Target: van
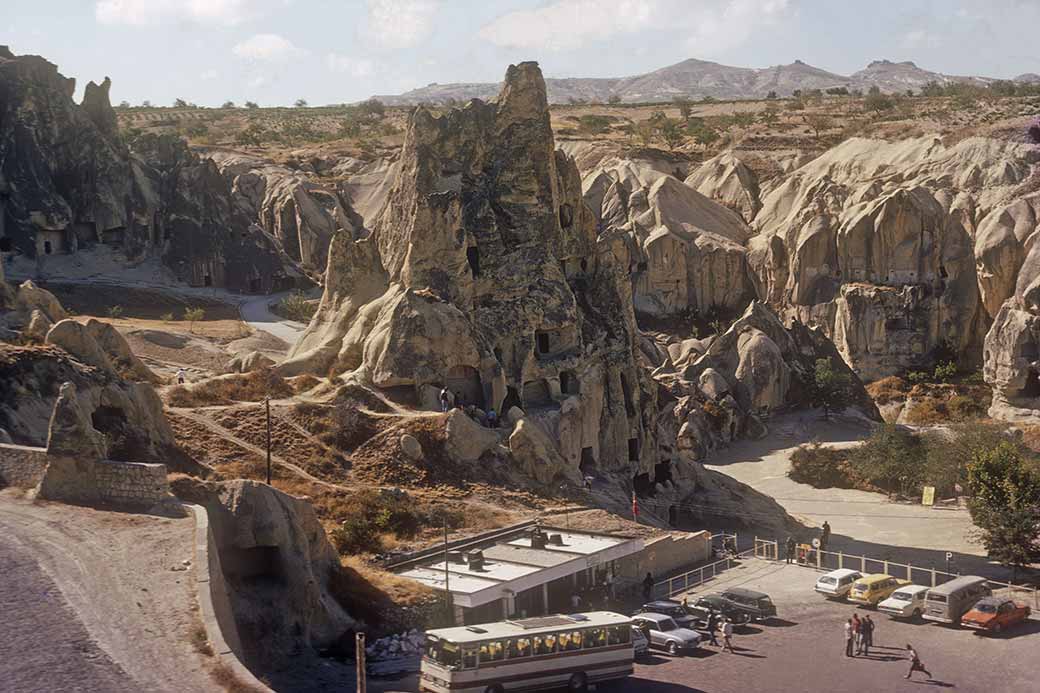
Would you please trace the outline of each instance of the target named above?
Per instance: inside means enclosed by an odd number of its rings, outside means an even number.
[[[941,585],[929,589],[926,596],[923,617],[926,620],[950,624],[959,624],[962,616],[981,598],[992,595],[986,579],[978,576],[962,576]]]
[[[889,596],[900,587],[910,583],[905,580],[900,580],[886,574],[868,574],[855,581],[848,595],[849,601],[870,606],[875,606],[881,601]]]
[[[814,588],[816,592],[820,593],[830,599],[839,599],[847,596],[854,582],[863,576],[860,572],[849,569],[839,569],[821,576],[817,581]]]

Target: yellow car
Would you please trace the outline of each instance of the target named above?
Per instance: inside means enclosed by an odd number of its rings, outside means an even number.
[[[886,574],[869,574],[859,578],[853,585],[847,596],[849,601],[871,606],[875,606],[881,601],[887,598],[900,587],[910,584],[908,580],[901,580]]]

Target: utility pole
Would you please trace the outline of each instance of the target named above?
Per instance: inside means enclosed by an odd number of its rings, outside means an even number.
[[[365,634],[361,632],[356,633],[356,669],[357,687],[356,689],[358,693],[365,693],[366,689]]]
[[[449,576],[449,559],[448,550],[449,538],[447,514],[444,514],[444,549],[445,579],[445,608],[446,616],[453,625],[454,622],[450,595]]]
[[[266,415],[266,455],[267,466],[266,481],[269,486],[271,483],[271,474],[272,470],[271,459],[271,426],[270,403],[270,399],[269,395],[265,397]]]

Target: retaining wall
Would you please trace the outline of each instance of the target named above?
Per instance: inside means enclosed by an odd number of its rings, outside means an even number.
[[[108,461],[100,461],[95,464],[95,479],[99,496],[102,501],[119,504],[154,505],[168,497],[170,492],[165,465]]]
[[[45,449],[11,444],[0,444],[0,486],[10,486],[24,488],[33,488],[38,485],[43,476],[48,460]]]

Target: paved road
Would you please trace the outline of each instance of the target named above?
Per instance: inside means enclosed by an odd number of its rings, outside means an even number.
[[[98,693],[136,690],[139,685],[98,647],[50,577],[38,565],[30,552],[8,533],[0,533],[0,611],[5,635],[0,640],[0,688],[7,693],[50,691],[89,691]]]
[[[269,304],[277,301],[288,294],[288,292],[266,296],[252,296],[243,298],[239,297],[239,311],[243,321],[255,329],[265,331],[283,340],[291,347],[296,343],[306,326],[302,323],[286,320],[272,313],[269,308]]]
[[[1002,637],[979,636],[970,631],[924,623],[895,621],[873,610],[825,600],[811,591],[819,572],[812,569],[750,559],[745,566],[702,588],[703,593],[737,585],[769,592],[778,608],[780,620],[735,629],[736,654],[720,652],[718,648],[707,646],[693,656],[671,658],[659,653],[637,665],[635,675],[625,682],[599,688],[604,693],[675,693],[697,691],[744,693],[751,691],[819,691],[828,693],[880,691],[920,691],[932,688],[955,689],[963,693],[1031,693],[1036,691],[1036,653],[1040,644],[1040,621],[1034,620]],[[843,623],[855,613],[870,614],[876,624],[875,651],[868,657],[844,658]],[[904,647],[911,642],[935,678],[929,681],[919,673],[909,682],[903,678],[908,668]]]

